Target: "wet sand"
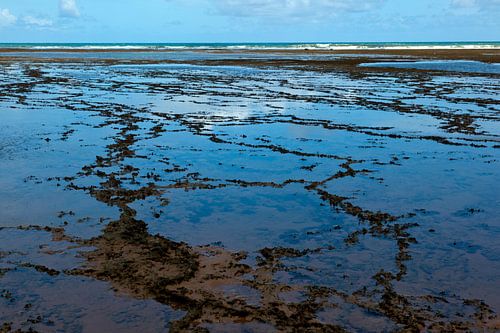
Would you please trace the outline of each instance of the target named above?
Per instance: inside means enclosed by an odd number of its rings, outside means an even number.
[[[500,50],[485,50],[297,51],[192,51],[200,55],[157,59],[159,52],[147,51],[156,57],[114,56],[125,52],[71,50],[83,56],[70,57],[62,50],[16,54],[16,50],[0,50],[0,120],[0,184],[4,185],[0,195],[0,239],[0,281],[4,280],[0,306],[0,332],[25,331],[53,332],[57,329],[92,332],[106,330],[286,332],[403,331],[498,331],[500,254],[497,242],[499,233],[498,150],[500,146],[498,74],[415,69],[358,67],[363,63],[433,59],[499,62]],[[72,288],[87,289],[109,307],[109,312],[99,318],[90,299],[68,301],[73,313],[61,310]],[[26,301],[23,291],[42,295]],[[57,297],[46,300],[53,287],[58,289]],[[15,246],[6,240],[19,238]],[[141,326],[153,321],[159,326]]]

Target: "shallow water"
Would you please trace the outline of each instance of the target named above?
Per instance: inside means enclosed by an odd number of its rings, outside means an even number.
[[[67,236],[85,240],[98,236],[109,222],[119,218],[123,206],[94,194],[113,173],[123,189],[136,190],[152,184],[159,193],[132,200],[127,204],[148,227],[149,233],[194,246],[210,244],[249,253],[248,264],[255,265],[260,249],[281,247],[312,251],[303,256],[285,258],[272,279],[288,286],[302,285],[332,287],[339,293],[349,294],[376,287],[375,276],[382,271],[400,275],[392,288],[419,304],[429,296],[446,298],[446,303],[438,311],[451,320],[457,312],[475,319],[464,302],[481,299],[495,312],[500,311],[500,250],[498,239],[500,234],[499,151],[500,140],[499,77],[475,74],[367,72],[363,77],[348,73],[270,68],[264,69],[231,66],[133,65],[110,66],[66,63],[39,64],[26,60],[0,65],[0,265],[1,286],[11,297],[0,297],[0,320],[22,329],[91,331],[103,329],[160,331],[184,313],[152,301],[139,301],[112,291],[110,284],[68,273],[85,262],[78,252],[91,250],[49,237],[54,228],[63,228]],[[342,299],[331,298],[317,313],[317,322],[341,326],[351,331],[390,330],[405,326],[382,313],[375,313]],[[383,212],[398,218],[384,222],[384,233],[352,212],[345,202],[371,213]],[[246,324],[203,323],[211,331],[230,330],[253,331],[272,330],[268,324],[250,322]],[[221,289],[228,297],[245,296],[250,304],[258,304],[258,295],[237,285]],[[86,290],[85,297],[66,298],[73,290]],[[450,69],[450,62],[420,69]],[[55,277],[49,275],[34,264],[58,271]],[[344,198],[334,205],[324,193]],[[479,72],[467,69],[470,64],[461,63],[460,72]],[[42,71],[40,78],[28,71],[36,67]],[[405,232],[390,231],[406,224]]]
[[[495,63],[489,64],[476,61],[466,61],[452,60],[450,61],[427,61],[405,62],[382,62],[366,64],[361,64],[361,66],[368,67],[384,67],[403,68],[427,70],[437,70],[457,72],[480,73],[485,73],[500,74],[500,64]]]

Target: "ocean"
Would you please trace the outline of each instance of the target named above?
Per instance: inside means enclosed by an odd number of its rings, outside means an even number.
[[[302,50],[312,49],[317,50],[338,50],[373,49],[467,49],[490,48],[500,48],[500,41],[474,42],[466,41],[468,42],[305,42],[283,43],[0,43],[0,48],[39,49],[147,49],[161,50],[192,49],[260,49],[279,50],[283,49]]]

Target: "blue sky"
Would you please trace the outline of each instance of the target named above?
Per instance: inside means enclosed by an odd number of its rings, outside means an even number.
[[[500,40],[500,0],[0,0],[0,42],[247,42],[394,41],[445,41]]]

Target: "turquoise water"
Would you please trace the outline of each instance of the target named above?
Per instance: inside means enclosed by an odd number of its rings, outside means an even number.
[[[32,49],[69,48],[85,48],[92,49],[96,48],[115,49],[181,49],[185,48],[234,49],[361,49],[394,48],[419,48],[423,49],[428,48],[500,48],[500,41],[480,42],[468,42],[463,42],[305,42],[283,43],[179,43],[0,43],[0,48],[23,48]]]

